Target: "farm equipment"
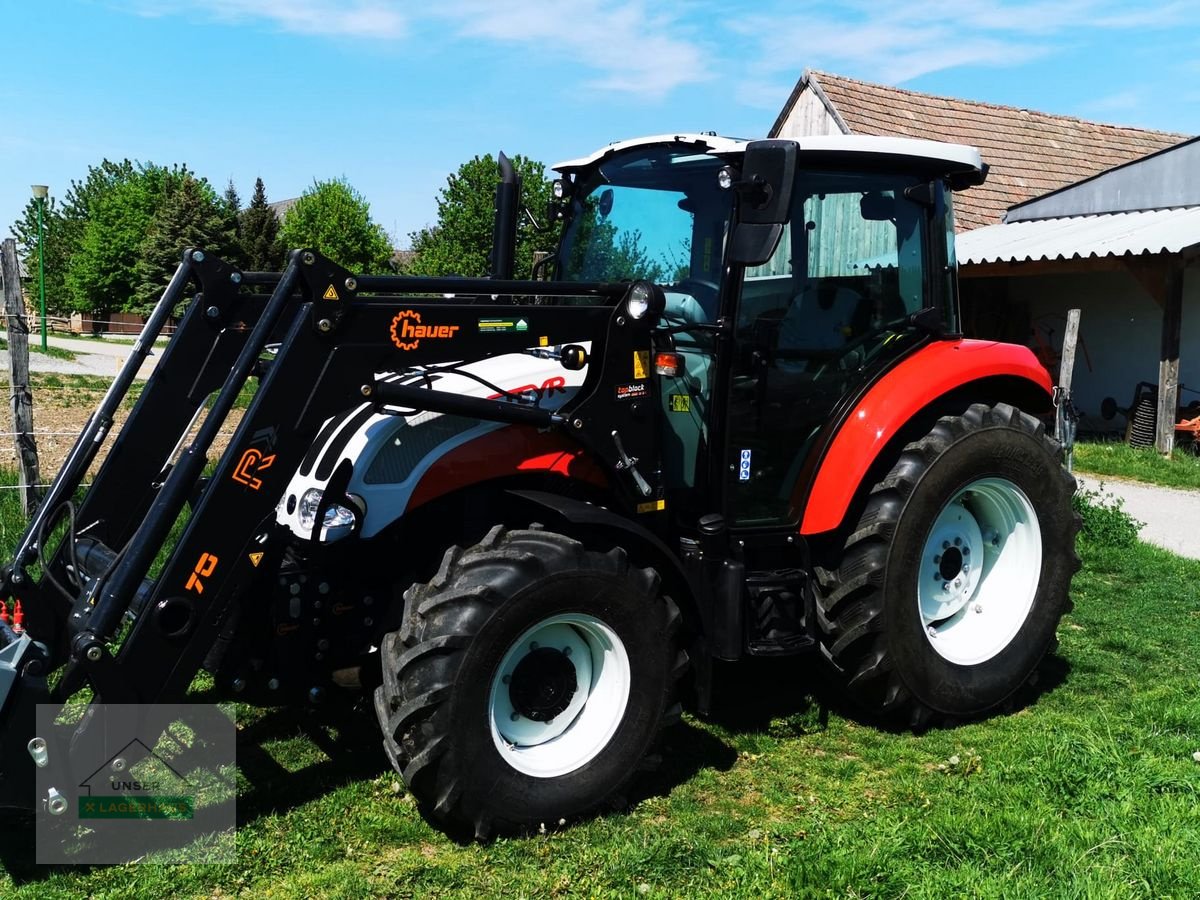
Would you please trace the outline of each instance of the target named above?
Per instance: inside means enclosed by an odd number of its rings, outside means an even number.
[[[986,171],[974,149],[921,141],[860,137],[742,142],[704,134],[625,141],[557,167],[552,214],[564,230],[544,281],[511,280],[519,185],[507,166],[498,192],[492,279],[354,275],[311,250],[292,251],[284,273],[244,273],[200,249],[188,250],[125,367],[94,413],[3,572],[3,592],[21,605],[24,633],[0,627],[0,805],[33,808],[31,740],[69,793],[75,735],[33,733],[32,706],[92,690],[92,703],[180,702],[203,667],[220,695],[259,705],[374,705],[388,757],[432,822],[479,838],[574,819],[613,800],[688,696],[702,715],[710,709],[714,661],[814,653],[868,716],[913,726],[979,715],[1014,699],[1052,646],[1075,568],[1073,482],[1038,417],[1051,411],[1051,381],[1028,348],[961,339],[953,258],[952,191],[982,183]],[[81,500],[76,494],[155,335],[194,285],[194,300]],[[246,385],[257,386],[227,449],[209,464],[217,433]]]

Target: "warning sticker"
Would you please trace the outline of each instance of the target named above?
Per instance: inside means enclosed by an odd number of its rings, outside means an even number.
[[[738,477],[740,481],[749,481],[751,478],[751,468],[752,450],[743,448],[740,452],[740,460],[739,464]]]
[[[253,552],[249,554],[249,559],[252,565],[257,568],[260,564],[264,556],[264,552]]]
[[[638,504],[636,508],[637,512],[641,514],[665,510],[666,504],[665,499],[659,499]]]
[[[690,395],[686,394],[671,394],[669,397],[669,408],[671,412],[678,413],[686,413],[690,412]]]
[[[648,385],[644,382],[633,383],[617,385],[615,389],[615,399],[618,401],[625,401],[644,398],[648,396]]]
[[[509,318],[489,318],[478,320],[478,332],[483,333],[512,333],[528,331],[529,326],[527,321],[522,318],[517,319]]]
[[[633,358],[633,378],[636,380],[643,380],[649,378],[649,351],[634,351]]]
[[[323,295],[323,300],[331,300],[335,301],[340,299],[335,287],[331,284],[327,288]]]

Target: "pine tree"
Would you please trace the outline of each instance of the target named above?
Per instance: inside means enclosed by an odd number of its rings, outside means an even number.
[[[282,268],[283,252],[278,240],[280,224],[279,219],[267,202],[263,181],[261,177],[256,179],[254,192],[251,202],[239,215],[238,232],[243,264],[248,271],[273,271]]]
[[[179,263],[181,251],[187,247],[202,247],[221,254],[235,243],[235,236],[230,233],[226,207],[223,200],[217,197],[208,183],[189,174],[172,190],[167,193],[155,212],[142,242],[135,270],[135,289],[128,311],[147,314],[157,302]]]

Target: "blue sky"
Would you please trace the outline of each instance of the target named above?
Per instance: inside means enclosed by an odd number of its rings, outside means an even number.
[[[747,3],[700,0],[436,0],[423,4],[391,0],[10,0],[0,8],[0,235],[20,213],[32,183],[47,183],[56,197],[103,157],[186,163],[221,190],[232,177],[245,202],[260,175],[272,201],[298,195],[315,179],[344,176],[371,201],[373,215],[403,248],[411,231],[435,220],[437,190],[462,162],[480,153],[520,153],[548,163],[584,154],[609,141],[650,133],[707,130],[743,137],[764,136],[805,66],[918,90],[1189,134],[1200,134],[1200,0],[1161,3],[1142,10],[1107,0],[910,0],[896,3],[763,0]]]

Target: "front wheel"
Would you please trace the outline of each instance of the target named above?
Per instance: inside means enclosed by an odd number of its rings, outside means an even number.
[[[496,528],[475,548],[449,550],[434,581],[409,589],[403,629],[386,637],[382,646],[383,682],[375,698],[389,756],[427,815],[450,831],[472,833],[478,838],[555,823],[582,815],[611,800],[629,780],[661,727],[677,713],[675,686],[686,665],[686,656],[675,647],[680,615],[673,601],[661,594],[656,572],[630,566],[622,550],[598,553],[565,536],[541,530],[512,531]]]
[[[943,417],[926,437],[906,447],[888,476],[872,489],[865,508],[834,567],[818,570],[818,613],[824,652],[843,678],[852,699],[869,712],[922,725],[935,714],[957,718],[978,715],[1009,699],[1029,678],[1054,643],[1057,624],[1069,607],[1068,587],[1079,562],[1073,547],[1080,522],[1071,505],[1075,481],[1059,464],[1059,451],[1038,420],[1009,406],[975,404],[961,417]]]

